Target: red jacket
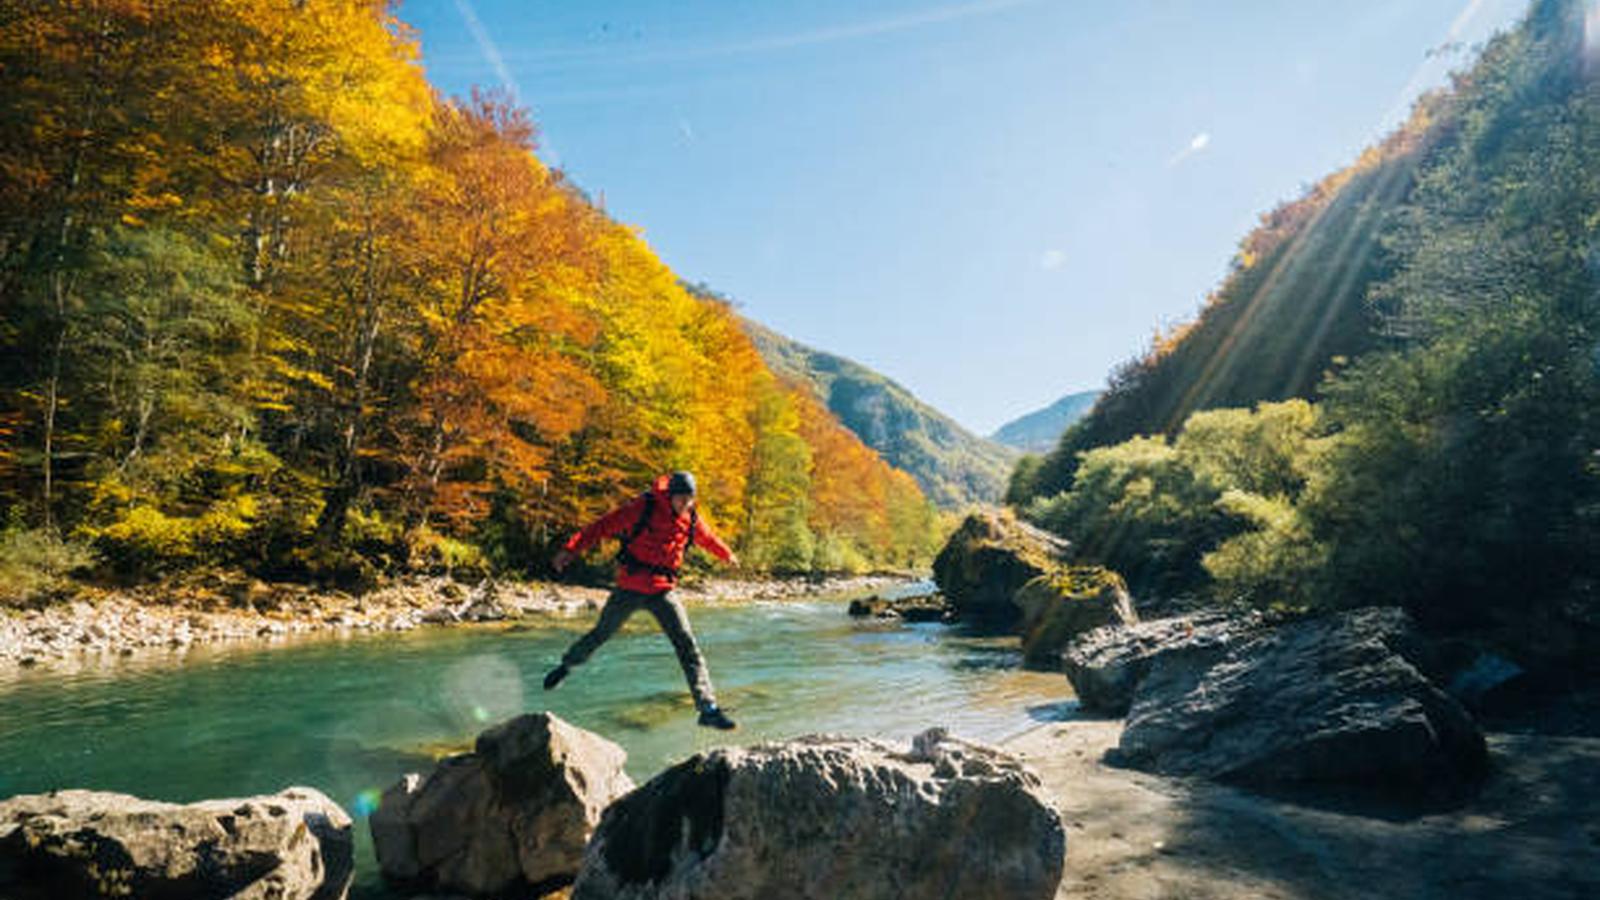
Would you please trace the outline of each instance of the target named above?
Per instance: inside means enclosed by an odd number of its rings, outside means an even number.
[[[674,515],[667,492],[668,476],[660,476],[653,486],[649,521],[642,532],[630,543],[629,552],[641,562],[673,569],[680,567],[691,540],[723,561],[731,560],[732,552],[714,533],[702,518],[686,509],[683,515]],[[579,555],[608,537],[624,537],[631,534],[645,511],[646,500],[640,496],[595,521],[572,536],[564,546],[569,551]],[[664,574],[619,564],[616,581],[619,588],[647,594],[660,594],[673,588],[674,580]],[[689,534],[692,521],[695,526],[693,536]]]

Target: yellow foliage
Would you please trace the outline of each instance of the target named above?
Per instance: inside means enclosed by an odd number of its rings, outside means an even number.
[[[108,0],[76,5],[0,0],[0,83],[12,89],[16,128],[4,159],[0,199],[26,221],[59,221],[47,205],[72,173],[76,221],[182,231],[236,268],[238,318],[194,340],[197,372],[174,373],[206,384],[207,426],[162,430],[161,416],[93,422],[104,478],[87,489],[91,536],[116,559],[189,560],[244,538],[264,520],[299,539],[319,505],[350,504],[350,533],[377,533],[368,505],[420,536],[437,563],[478,565],[458,543],[498,507],[532,528],[566,528],[608,508],[669,468],[694,470],[720,532],[743,549],[782,545],[772,564],[853,568],[925,558],[935,518],[913,482],[859,442],[810,396],[776,381],[729,306],[689,291],[635,230],[611,220],[536,157],[535,129],[527,113],[496,94],[441,100],[423,78],[416,36],[397,19],[390,0]],[[0,410],[0,473],[19,467],[9,441],[21,411]],[[195,477],[134,472],[133,460],[178,459]],[[274,507],[277,479],[294,482],[293,497]],[[27,412],[39,406],[38,393],[17,393]]]

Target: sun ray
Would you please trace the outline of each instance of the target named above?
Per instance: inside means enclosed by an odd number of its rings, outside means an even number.
[[[1185,390],[1180,400],[1170,410],[1164,431],[1171,434],[1199,404],[1204,404],[1214,388],[1235,364],[1231,353],[1243,337],[1257,327],[1257,320],[1268,298],[1273,296],[1293,270],[1338,200],[1337,193],[1312,214],[1287,247],[1279,251],[1268,276],[1245,302],[1245,307],[1228,329],[1227,333]],[[1374,248],[1352,245],[1360,229],[1353,229],[1340,243],[1330,263],[1330,271],[1343,271],[1333,291],[1318,291],[1316,296],[1301,299],[1306,313],[1321,316],[1314,333],[1321,335],[1331,324],[1335,310],[1326,307],[1356,278],[1358,264],[1366,259]],[[1410,76],[1384,121],[1392,121],[1399,111],[1415,101],[1430,76],[1431,63],[1425,59]],[[1449,25],[1445,38],[1446,43],[1457,41],[1483,12],[1485,0],[1469,0]],[[1397,188],[1396,182],[1409,168],[1396,164],[1380,176],[1385,180],[1373,189],[1380,195]],[[1322,361],[1306,359],[1294,367],[1297,375]],[[1600,27],[1600,21],[1591,16],[1589,20]],[[1309,355],[1313,342],[1304,351]]]

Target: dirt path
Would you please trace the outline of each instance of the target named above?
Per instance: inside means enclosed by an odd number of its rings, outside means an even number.
[[[1205,782],[1155,777],[1107,766],[1100,758],[1119,739],[1121,721],[1083,721],[1047,723],[1007,743],[1037,768],[1068,826],[1067,874],[1057,897],[1105,900],[1244,898],[1447,900],[1571,900],[1600,897],[1600,739],[1497,734],[1489,737],[1495,771],[1474,800],[1446,812],[1419,813],[1368,805],[1357,811],[1291,803]]]

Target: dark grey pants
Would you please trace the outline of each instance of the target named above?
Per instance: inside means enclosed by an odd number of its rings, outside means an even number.
[[[650,612],[673,645],[697,708],[702,711],[716,704],[714,692],[706,664],[691,630],[685,608],[670,592],[651,595],[617,588],[607,599],[593,628],[574,643],[562,657],[562,664],[569,667],[581,665],[635,613],[641,609]]]

